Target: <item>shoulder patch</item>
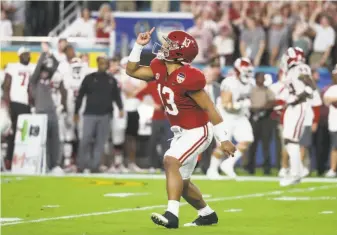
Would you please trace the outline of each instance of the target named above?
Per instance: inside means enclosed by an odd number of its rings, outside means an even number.
[[[180,74],[179,72],[176,78],[176,79],[179,84],[183,82],[184,82],[184,81],[186,77],[185,73],[180,72]]]

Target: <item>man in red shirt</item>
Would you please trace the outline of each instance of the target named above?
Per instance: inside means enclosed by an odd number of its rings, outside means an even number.
[[[151,219],[156,224],[169,228],[178,228],[179,224],[178,214],[181,195],[191,205],[198,210],[198,218],[191,223],[185,224],[185,226],[197,226],[217,224],[218,220],[216,213],[209,207],[203,199],[200,190],[189,180],[197,163],[198,155],[207,149],[213,138],[213,132],[220,143],[221,147],[225,154],[230,156],[234,154],[236,148],[228,138],[222,118],[208,95],[204,90],[206,83],[204,74],[199,70],[189,65],[198,54],[198,46],[196,40],[190,35],[183,31],[173,31],[169,33],[167,37],[164,37],[165,45],[155,44],[153,50],[157,57],[151,61],[150,66],[143,66],[139,65],[141,52],[144,46],[149,43],[154,29],[153,27],[150,32],[140,33],[130,54],[126,70],[128,75],[144,81],[151,81],[155,79],[158,93],[165,108],[166,113],[169,120],[174,137],[169,148],[164,155],[164,165],[167,182],[168,208],[164,214],[152,213]]]
[[[149,142],[148,149],[148,154],[150,158],[151,165],[150,172],[155,172],[157,168],[162,168],[162,155],[158,154],[157,148],[158,144],[161,148],[161,152],[164,153],[169,149],[169,141],[172,137],[172,134],[170,130],[170,125],[167,118],[165,114],[165,107],[162,105],[160,97],[157,91],[157,86],[156,82],[149,82],[147,86],[139,92],[136,96],[138,99],[143,100],[147,96],[151,96],[153,101],[154,111],[152,119],[151,127],[152,131]]]

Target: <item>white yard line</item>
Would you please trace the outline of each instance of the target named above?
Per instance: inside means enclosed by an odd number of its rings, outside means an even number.
[[[104,173],[84,174],[75,173],[73,174],[68,174],[60,176],[50,175],[51,174],[44,175],[40,175],[37,177],[45,177],[66,178],[70,177],[89,178],[100,178],[123,179],[165,179],[165,175],[161,174],[108,174]],[[246,181],[267,182],[277,182],[281,178],[274,176],[239,176],[236,181]],[[302,179],[302,182],[311,183],[337,183],[337,178],[331,178],[311,177]],[[208,176],[202,175],[193,175],[192,178],[194,180],[209,180]],[[5,173],[1,173],[1,176],[35,176],[33,175],[22,175],[12,174],[10,171]],[[234,180],[226,176],[221,176],[219,180],[234,181]]]
[[[118,213],[138,211],[142,211],[160,208],[164,208],[168,205],[155,205],[153,206],[149,206],[137,208],[128,208],[116,210],[112,210],[103,212],[97,212],[81,214],[77,214],[65,216],[55,217],[43,218],[32,220],[25,220],[13,222],[2,223],[1,226],[6,226],[22,224],[33,223],[39,223],[47,221],[63,220],[79,218],[84,217],[106,215]],[[337,188],[337,184],[335,185],[328,185],[313,187],[284,190],[273,191],[269,192],[265,192],[252,194],[233,196],[214,198],[207,200],[207,202],[223,201],[228,200],[232,200],[262,197],[274,195],[279,195],[283,193],[302,192],[307,192],[326,189]],[[187,205],[187,203],[181,203],[181,207]]]

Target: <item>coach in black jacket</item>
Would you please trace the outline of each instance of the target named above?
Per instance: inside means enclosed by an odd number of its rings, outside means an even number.
[[[99,168],[101,156],[104,151],[104,145],[108,137],[110,129],[110,120],[113,109],[112,102],[116,102],[119,109],[119,113],[121,117],[124,115],[123,110],[123,105],[121,99],[120,89],[118,88],[116,79],[111,75],[106,72],[108,68],[108,59],[105,57],[97,57],[98,71],[90,74],[85,77],[81,85],[76,101],[74,121],[78,122],[79,118],[78,113],[82,103],[83,97],[86,96],[86,105],[83,117],[83,136],[80,137],[79,154],[77,164],[79,170],[89,169],[94,172],[97,172]],[[93,152],[93,157],[92,164],[89,164],[91,152]],[[90,150],[91,142],[94,141],[93,145],[93,151]]]

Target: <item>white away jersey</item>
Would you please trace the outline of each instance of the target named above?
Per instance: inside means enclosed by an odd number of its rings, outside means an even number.
[[[330,132],[337,132],[337,109],[335,106],[331,105],[329,105],[329,110],[328,123],[328,127]],[[337,97],[337,85],[332,85],[334,86],[329,87],[325,93],[324,94],[324,98],[327,97]]]
[[[12,102],[16,102],[28,105],[29,102],[28,97],[28,90],[29,80],[34,71],[35,67],[36,66],[32,64],[24,65],[20,63],[15,63],[13,64],[8,64],[8,65],[5,72],[11,76],[10,99]]]
[[[289,103],[293,102],[296,98],[296,96],[304,92],[306,85],[300,80],[299,79],[300,75],[310,75],[311,77],[311,70],[309,66],[305,64],[300,64],[298,65],[293,67],[288,70],[284,80],[283,82],[286,84],[290,94],[289,100],[288,98],[287,102]]]
[[[221,84],[221,91],[228,91],[232,93],[232,102],[234,103],[238,101],[246,99],[250,97],[250,93],[253,86],[254,86],[252,81],[249,81],[249,82],[245,84],[241,82],[238,78],[234,76],[231,76],[224,79]],[[224,108],[220,109],[222,110],[224,114],[239,115],[245,115],[249,114],[249,110],[248,108],[244,108],[239,111],[240,112],[232,113],[228,113]]]

